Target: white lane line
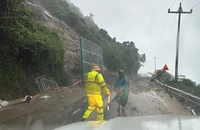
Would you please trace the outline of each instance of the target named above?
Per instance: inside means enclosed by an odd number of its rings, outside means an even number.
[[[151,90],[152,93],[156,96],[158,95],[153,91]]]
[[[196,115],[196,114],[194,110],[191,110],[193,115],[197,116]]]
[[[71,114],[74,115],[80,111],[82,109],[80,108],[78,109]]]

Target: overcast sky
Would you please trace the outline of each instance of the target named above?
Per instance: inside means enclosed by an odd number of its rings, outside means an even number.
[[[169,72],[174,75],[175,65],[175,56],[176,42],[177,24],[178,18],[176,14],[168,14],[167,11],[175,0],[71,0],[74,4],[80,8],[84,15],[88,15],[91,12],[94,16],[94,20],[98,26],[107,30],[111,37],[115,37],[120,42],[129,40],[135,42],[141,53],[146,53],[147,61],[144,67],[140,69],[139,73],[153,72],[154,68],[154,64],[153,57],[157,57],[157,68],[160,69],[166,64],[167,64],[169,68]],[[199,83],[200,83],[200,69],[199,71],[200,63],[200,8],[200,4],[193,9],[193,13],[188,15],[183,13],[182,17],[181,22],[185,21],[181,28],[179,64],[179,74],[182,74],[191,79]],[[184,11],[189,11],[194,5],[200,1],[200,0],[183,0],[182,5]],[[173,10],[178,10],[178,7],[181,0],[177,0],[170,9]],[[167,18],[166,26],[165,26],[166,16]]]

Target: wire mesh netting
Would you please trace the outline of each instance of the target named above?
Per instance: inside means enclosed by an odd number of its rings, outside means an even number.
[[[82,37],[81,37],[80,41],[81,61],[82,69],[83,79],[85,79],[86,72],[87,73],[92,70],[91,69],[93,65],[98,65],[101,69],[102,71],[103,69],[103,51],[102,47],[101,47],[90,41]]]

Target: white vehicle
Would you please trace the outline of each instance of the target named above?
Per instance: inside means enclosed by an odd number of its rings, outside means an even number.
[[[97,121],[81,122],[68,125],[55,129],[56,130],[200,130],[200,124],[199,126],[200,118],[200,117],[196,116],[142,116],[140,117],[120,117],[116,118],[106,121]]]

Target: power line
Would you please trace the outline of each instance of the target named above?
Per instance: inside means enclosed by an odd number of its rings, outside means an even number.
[[[167,22],[168,18],[168,12],[165,19],[165,21],[163,31],[163,36],[162,34],[163,38],[164,40],[164,34]],[[170,7],[171,8],[177,0],[174,0]],[[172,27],[173,27],[175,21],[175,17],[174,20]],[[167,36],[168,38],[169,33]],[[172,31],[172,28],[171,29]],[[170,32],[171,32],[171,31],[170,30]]]
[[[164,25],[164,31],[165,29],[168,18],[168,14],[167,14]]]
[[[190,15],[187,15],[181,25],[181,28],[183,26],[187,19]]]
[[[174,26],[176,18],[176,16],[174,16],[173,22],[170,30],[167,36],[167,38],[168,38]]]
[[[164,25],[163,31],[163,35],[161,36],[164,36],[164,32],[166,27],[166,25],[168,18],[168,12],[167,14]]]
[[[169,8],[168,13],[178,14],[178,26],[177,37],[176,52],[176,56],[175,61],[176,59],[175,64],[175,79],[177,82],[178,78],[178,65],[179,51],[179,45],[180,31],[180,27],[181,15],[184,14],[191,14],[192,13],[192,9],[189,11],[183,11],[181,3],[180,3],[178,11],[170,11],[170,10]]]
[[[187,15],[182,24],[181,27],[183,26],[185,22],[188,18],[190,15]],[[200,4],[200,0],[199,2],[195,4],[192,8],[193,9],[199,5]],[[183,0],[181,1],[185,1],[187,0]]]
[[[200,0],[196,5],[191,8],[193,9],[199,5],[200,4]]]
[[[182,27],[190,15],[187,15],[182,24],[181,23],[181,27]],[[200,0],[199,2],[195,4],[192,8],[193,9],[197,7],[200,3]],[[182,2],[185,1],[187,0],[182,0]]]
[[[163,32],[163,37],[164,35],[164,34],[167,22],[168,18],[168,12],[165,20]],[[175,18],[174,17],[173,24],[169,33],[167,36],[167,38],[170,33],[175,22]],[[177,0],[174,0],[170,7],[171,8]]]
[[[176,16],[174,16],[173,24],[172,25],[169,33],[171,33],[172,30],[174,26],[176,18]]]
[[[174,0],[174,1],[170,7],[171,8],[177,0]]]

